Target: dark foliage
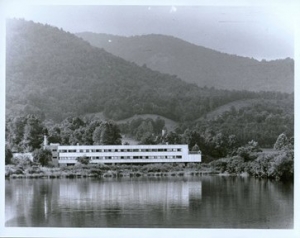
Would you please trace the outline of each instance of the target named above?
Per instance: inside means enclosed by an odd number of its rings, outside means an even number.
[[[37,150],[33,151],[33,156],[34,162],[37,162],[43,166],[45,166],[49,165],[52,160],[52,155],[51,151],[46,149],[41,148],[39,149],[35,149]]]
[[[89,158],[85,157],[87,156],[84,156],[76,158],[77,161],[82,164],[87,165],[88,165],[90,161]]]
[[[12,152],[8,147],[9,146],[5,145],[5,165],[13,163],[12,162],[13,155]]]
[[[13,152],[20,152],[18,151],[26,152],[30,152],[36,149],[40,148],[43,141],[44,128],[40,120],[33,115],[29,115],[25,116],[21,116],[12,118],[7,118],[6,127],[6,141],[10,147]]]

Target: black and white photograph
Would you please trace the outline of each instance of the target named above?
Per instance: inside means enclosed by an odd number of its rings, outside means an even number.
[[[3,1],[3,67],[2,140],[1,145],[3,169],[3,230],[0,234],[7,237],[15,235],[37,237],[51,236],[94,237],[108,230],[107,237],[132,237],[139,231],[139,237],[195,237],[205,231],[206,237],[227,237],[226,232],[241,231],[244,237],[252,231],[258,237],[272,236],[298,237],[296,207],[296,185],[299,178],[294,160],[294,149],[297,143],[295,110],[297,85],[296,78],[297,37],[296,24],[298,3],[294,1],[278,1],[253,4],[230,1],[226,4],[189,1],[146,2],[122,3],[118,1],[87,3],[82,2],[26,1]],[[36,228],[47,228],[50,233],[37,232]]]

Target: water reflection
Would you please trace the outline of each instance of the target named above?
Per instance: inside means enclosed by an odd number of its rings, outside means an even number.
[[[6,226],[35,227],[187,227],[208,228],[212,227],[235,228],[292,228],[293,220],[293,186],[265,180],[263,181],[247,178],[221,177],[208,177],[172,178],[133,178],[111,179],[78,179],[6,180],[6,198],[5,202]]]

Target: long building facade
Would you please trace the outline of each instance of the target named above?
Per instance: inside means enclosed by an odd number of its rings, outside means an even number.
[[[187,145],[167,145],[163,144],[159,145],[67,145],[51,144],[44,147],[52,151],[53,163],[60,166],[69,165],[74,165],[78,163],[77,158],[81,157],[85,157],[89,159],[90,163],[99,164],[118,164],[133,163],[137,164],[144,163],[186,163],[190,162],[197,163],[201,162],[201,151],[194,151],[190,152]]]

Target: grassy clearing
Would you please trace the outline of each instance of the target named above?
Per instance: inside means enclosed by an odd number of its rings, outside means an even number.
[[[225,105],[223,105],[210,112],[206,114],[206,118],[211,120],[223,114],[224,112],[229,111],[230,111],[233,106],[236,110],[238,110],[242,108],[251,106],[255,103],[260,102],[256,99],[248,99],[246,100],[239,100],[232,102],[229,103]],[[200,120],[202,117],[196,120],[196,121]]]
[[[178,123],[174,121],[163,116],[162,116],[155,114],[142,114],[138,115],[134,115],[134,116],[121,120],[115,122],[118,124],[126,124],[127,122],[131,122],[133,120],[140,118],[145,119],[149,119],[156,120],[158,117],[165,121],[165,127],[166,127],[168,131],[173,131],[178,125]]]

